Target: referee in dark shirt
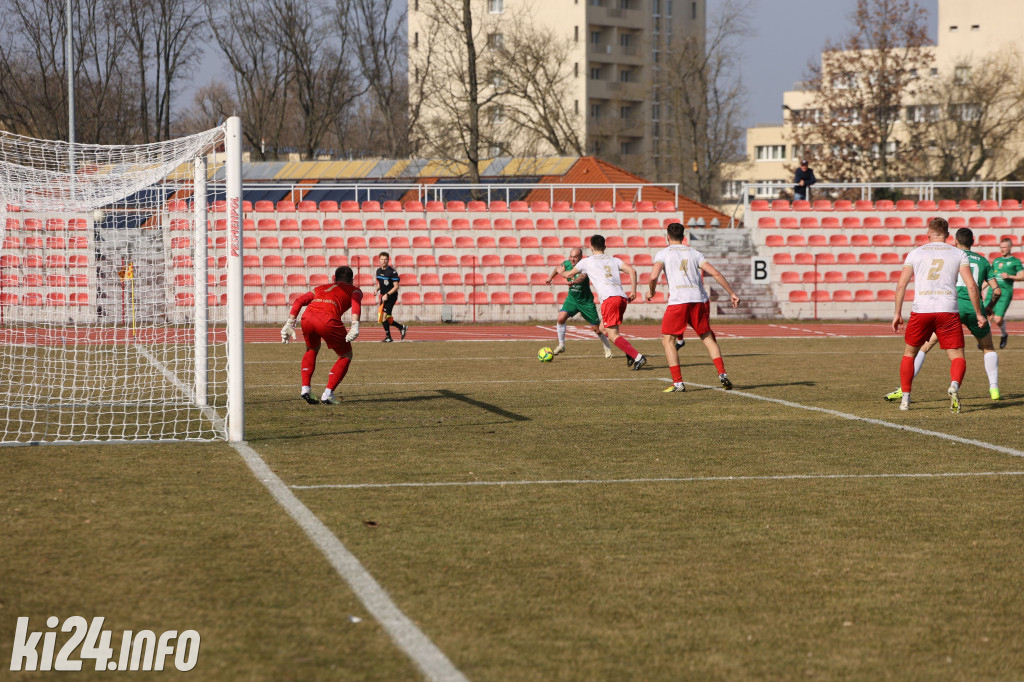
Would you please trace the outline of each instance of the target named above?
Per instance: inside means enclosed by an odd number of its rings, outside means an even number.
[[[382,323],[385,333],[384,343],[392,342],[390,330],[392,323],[396,326],[400,333],[400,338],[404,340],[407,332],[407,325],[403,325],[394,320],[392,313],[397,297],[400,286],[398,273],[389,265],[390,257],[387,252],[380,252],[379,257],[380,266],[376,271],[374,287],[380,296],[380,303],[378,311],[378,322]]]

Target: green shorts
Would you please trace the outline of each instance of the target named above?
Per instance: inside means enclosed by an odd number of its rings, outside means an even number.
[[[962,324],[966,326],[972,335],[977,339],[982,339],[990,333],[990,325],[986,319],[985,326],[979,328],[977,325],[977,319],[971,302],[958,299],[959,317]]]
[[[1002,292],[993,308],[992,314],[1003,318],[1013,297],[1013,288],[1001,288]],[[985,299],[984,305],[986,308],[991,301],[993,291],[989,289]]]
[[[570,318],[579,313],[585,321],[592,325],[598,325],[600,321],[594,301],[580,301],[569,295],[564,301],[561,310],[569,314]]]

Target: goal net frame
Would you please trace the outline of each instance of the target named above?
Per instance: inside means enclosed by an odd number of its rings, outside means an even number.
[[[0,383],[0,445],[28,445],[44,443],[188,440],[244,440],[243,202],[240,118],[233,117],[217,128],[167,142],[129,146],[90,145],[32,139],[0,131],[0,226],[4,242],[0,251]]]

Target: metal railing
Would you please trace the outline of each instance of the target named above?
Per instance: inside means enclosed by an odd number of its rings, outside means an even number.
[[[1024,182],[1017,181],[959,182],[911,181],[907,182],[837,183],[819,182],[809,188],[807,200],[847,198],[873,201],[877,198],[922,200],[957,199],[993,200],[1000,202],[1011,193],[1017,198],[1024,196]],[[783,184],[778,181],[749,182],[742,185],[741,193],[744,210],[749,210],[749,203],[755,199],[769,199],[779,198],[780,190],[790,192],[793,187],[792,182]]]

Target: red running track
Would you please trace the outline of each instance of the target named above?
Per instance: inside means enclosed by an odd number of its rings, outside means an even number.
[[[718,338],[796,338],[897,337],[887,323],[780,323],[748,323],[720,325],[714,329]],[[410,326],[407,341],[468,341],[555,340],[556,333],[553,325],[531,325],[479,326],[458,324],[454,325]],[[656,325],[625,325],[620,329],[626,337],[639,339],[660,339],[660,327]],[[276,328],[246,328],[245,341],[251,343],[280,342],[280,331]],[[356,343],[382,341],[384,337],[383,328],[373,323],[362,323],[360,336]],[[592,332],[584,325],[568,325],[568,339],[594,338]],[[1024,334],[1024,323],[1008,323],[1008,330],[1013,334]],[[302,342],[301,329],[296,340]],[[393,337],[397,339],[397,333],[393,332]],[[692,338],[692,330],[687,336]]]

